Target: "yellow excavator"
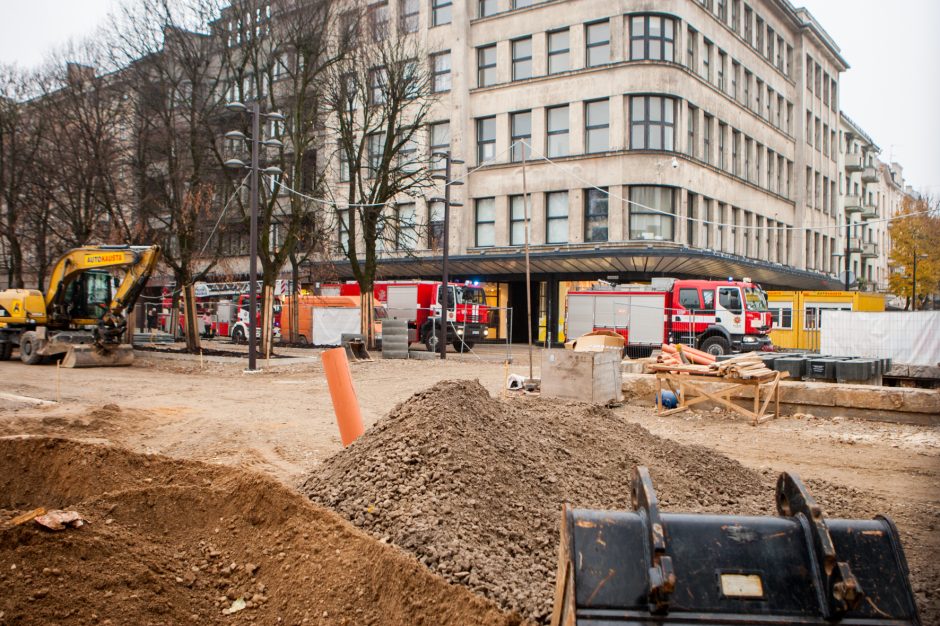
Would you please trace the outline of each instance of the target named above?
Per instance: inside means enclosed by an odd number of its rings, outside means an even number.
[[[95,245],[72,249],[59,259],[52,270],[48,291],[44,295],[40,290],[10,289],[0,292],[0,360],[9,360],[14,347],[18,346],[22,362],[33,365],[63,353],[62,366],[67,367],[123,366],[133,363],[132,345],[123,343],[127,327],[126,313],[134,304],[154,271],[160,255],[160,246]],[[120,282],[112,275],[111,270],[124,270],[124,275]]]

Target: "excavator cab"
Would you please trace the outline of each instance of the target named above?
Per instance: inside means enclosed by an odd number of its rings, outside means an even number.
[[[109,272],[98,270],[90,270],[81,275],[66,287],[63,298],[64,307],[70,319],[76,320],[83,319],[88,320],[92,319],[100,321],[107,311],[115,289],[115,280]]]

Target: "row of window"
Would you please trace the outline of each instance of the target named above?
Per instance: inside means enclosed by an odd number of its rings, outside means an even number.
[[[740,0],[731,0],[731,8],[730,21],[728,14],[727,0],[699,0],[701,4],[721,22],[729,27],[771,65],[786,77],[791,77],[793,49],[792,45],[755,11],[748,5]]]
[[[792,134],[792,104],[757,76],[732,59],[730,81],[725,80],[728,71],[728,55],[704,37],[700,66],[698,49],[699,33],[689,26],[686,39],[687,44],[686,65],[720,90],[780,129]],[[628,20],[630,61],[651,60],[675,62],[676,19],[661,15],[631,15]],[[585,24],[585,67],[592,67],[611,63],[610,40],[610,20]],[[566,28],[547,32],[547,71],[549,75],[571,70],[570,31]],[[511,40],[512,81],[524,80],[533,77],[532,36]],[[477,47],[477,87],[493,86],[498,83],[496,43]]]
[[[836,185],[835,181],[808,166],[806,169],[806,204],[815,209],[833,216],[837,214],[836,204],[837,200]]]
[[[827,107],[834,112],[838,112],[837,91],[837,82],[835,77],[831,77],[828,73],[824,71],[818,62],[814,61],[810,54],[806,54],[806,82],[807,90],[811,93]]]
[[[807,144],[814,147],[818,151],[835,162],[838,156],[836,140],[836,132],[835,128],[830,128],[829,124],[821,120],[819,116],[814,116],[810,110],[807,110],[805,131]]]
[[[769,148],[727,125],[708,114],[704,114],[701,130],[697,122],[698,110],[690,104],[687,124],[688,138],[687,151],[690,156],[707,164],[712,164],[729,173],[785,197],[791,197],[792,162]],[[681,151],[676,136],[676,113],[680,100],[668,96],[643,95],[629,97],[629,150]],[[610,125],[611,117],[609,98],[584,102],[583,154],[603,153],[611,149]],[[545,153],[550,158],[570,156],[570,104],[545,108]],[[529,146],[532,142],[532,110],[511,113],[509,117],[511,147],[510,160],[515,163],[529,158]],[[482,165],[496,158],[497,117],[489,116],[476,119],[477,163]]]

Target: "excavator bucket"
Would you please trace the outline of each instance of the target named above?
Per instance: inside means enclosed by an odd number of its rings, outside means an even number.
[[[569,509],[563,511],[560,554],[552,626],[567,626],[796,624],[822,626],[920,625],[919,619],[897,530],[889,519],[859,520],[827,519],[796,474],[783,473],[777,482],[777,517],[761,517],[661,513],[648,471],[640,466],[635,471],[632,494],[633,512]]]
[[[131,344],[122,344],[108,348],[104,348],[90,344],[71,345],[62,361],[62,366],[68,368],[101,367],[107,367],[128,366],[132,364],[134,359],[133,348]]]

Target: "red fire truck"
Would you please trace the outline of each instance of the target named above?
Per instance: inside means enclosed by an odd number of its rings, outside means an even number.
[[[437,351],[440,336],[441,304],[443,297],[442,283],[438,281],[381,281],[374,285],[374,297],[381,316],[408,320],[409,334],[409,343],[423,342],[429,351]],[[488,309],[484,290],[477,285],[469,283],[450,283],[447,311],[446,340],[459,350],[471,348],[488,336]],[[349,282],[339,285],[324,285],[322,295],[360,296],[359,283]]]
[[[772,325],[765,292],[759,286],[746,278],[741,281],[682,280],[656,278],[649,284],[601,285],[592,290],[567,293],[566,337],[575,338],[593,330],[612,330],[624,336],[626,346],[658,347],[663,342],[689,344],[716,356],[736,351],[771,350],[772,344],[768,335]]]

